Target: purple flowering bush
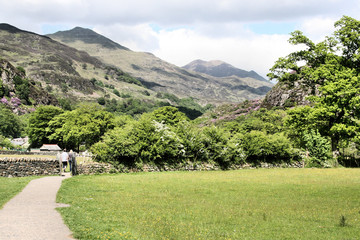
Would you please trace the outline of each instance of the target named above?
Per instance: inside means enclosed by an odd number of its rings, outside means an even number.
[[[9,105],[9,101],[4,97],[2,98],[1,98],[0,102],[5,105],[8,106]]]

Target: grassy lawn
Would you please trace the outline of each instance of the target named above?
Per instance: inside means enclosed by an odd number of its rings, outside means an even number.
[[[74,233],[76,239],[358,239],[360,235],[360,169],[257,169],[253,170],[203,172],[174,172],[84,176],[78,176],[65,180],[57,196],[57,202],[70,203],[72,207],[59,209],[67,224]]]
[[[30,177],[14,178],[10,178],[0,177],[0,210],[3,206],[3,205],[18,193],[32,180],[39,177]]]

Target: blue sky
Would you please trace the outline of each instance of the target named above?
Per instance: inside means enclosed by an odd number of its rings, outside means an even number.
[[[333,32],[333,24],[344,15],[360,19],[360,0],[251,0],[142,0],[34,0],[0,0],[0,22],[8,23],[22,29],[42,34],[52,33],[61,30],[67,30],[77,26],[89,28],[135,51],[142,51],[151,52],[164,60],[177,65],[182,66],[196,59],[211,60],[223,60],[239,68],[247,70],[253,70],[264,76],[268,73],[268,69],[273,65],[275,60],[292,52],[296,49],[288,43],[289,33],[295,30],[300,30],[313,41],[319,41]]]
[[[292,32],[295,30],[297,26],[297,22],[281,22],[267,21],[263,21],[265,22],[253,23],[245,24],[245,27],[249,28],[249,30],[256,34],[288,34]]]

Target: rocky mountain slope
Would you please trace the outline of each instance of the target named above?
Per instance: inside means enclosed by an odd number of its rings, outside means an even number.
[[[53,40],[51,38],[26,31],[21,30],[8,24],[0,24],[0,56],[10,62],[17,67],[23,67],[27,73],[27,77],[38,82],[49,92],[61,98],[70,98],[78,101],[95,99],[101,96],[107,96],[115,98],[120,98],[113,93],[113,89],[117,89],[121,92],[131,92],[134,96],[138,95],[142,96],[141,92],[147,89],[142,87],[139,81],[115,67],[107,65],[100,60],[91,56],[87,53],[68,46]]]
[[[21,114],[29,112],[32,110],[32,106],[43,105],[58,105],[58,101],[55,97],[51,95],[34,81],[27,79],[25,72],[22,68],[16,68],[9,62],[3,59],[0,59],[0,102],[4,105],[11,109],[14,113]]]
[[[219,60],[207,61],[200,60],[196,60],[182,67],[196,72],[203,73],[216,77],[228,77],[235,76],[241,78],[251,78],[256,79],[262,81],[268,82],[267,80],[258,74],[254,71],[248,71],[237,68],[225,62]]]
[[[318,87],[317,85],[313,86],[309,86],[306,81],[300,80],[295,82],[278,82],[266,95],[261,104],[261,108],[262,107],[270,109],[274,107],[280,108],[284,108],[293,107],[299,105],[309,105],[310,101],[307,98],[310,96],[319,94]]]
[[[141,81],[143,85],[156,92],[166,92],[177,95],[179,97],[192,97],[199,100],[202,104],[209,103],[217,104],[235,102],[240,102],[249,99],[261,98],[272,87],[272,83],[248,77],[244,78],[238,77],[216,77],[188,70],[166,62],[149,53],[132,51],[100,35],[89,29],[77,27],[68,31],[63,31],[48,35],[48,37],[79,50],[85,51],[105,63],[119,68]]]

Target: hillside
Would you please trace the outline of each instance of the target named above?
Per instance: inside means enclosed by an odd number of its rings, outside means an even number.
[[[227,77],[223,78],[215,77],[205,74],[187,70],[166,62],[162,60],[150,53],[132,51],[100,35],[89,29],[77,27],[71,30],[58,32],[47,36],[71,47],[84,51],[106,63],[117,67],[141,81],[143,85],[157,92],[165,92],[173,94],[179,97],[192,97],[199,100],[203,104],[209,103],[218,104],[234,102],[240,102],[249,99],[262,98],[271,87],[271,83],[251,78]]]
[[[36,82],[27,79],[24,71],[20,68],[16,68],[9,62],[3,59],[0,59],[0,101],[2,105],[4,105],[10,109],[15,113],[20,115],[32,111],[32,106],[43,105],[57,105],[59,104],[56,98],[48,93],[40,86]]]
[[[188,70],[191,70],[196,72],[203,73],[216,77],[228,77],[235,76],[241,78],[251,78],[262,81],[268,82],[267,80],[258,74],[254,71],[248,71],[237,68],[225,62],[219,60],[207,61],[200,60],[196,60],[182,67]]]
[[[114,88],[123,94],[130,93],[135,96],[145,97],[142,93],[146,88],[142,87],[140,82],[117,68],[105,64],[98,59],[91,56],[87,53],[68,46],[53,40],[51,38],[27,31],[21,30],[8,24],[0,24],[0,56],[10,62],[17,67],[23,67],[27,73],[27,77],[38,83],[49,92],[60,98],[72,99],[73,101],[94,100],[102,96],[105,96],[120,99],[113,92]]]

